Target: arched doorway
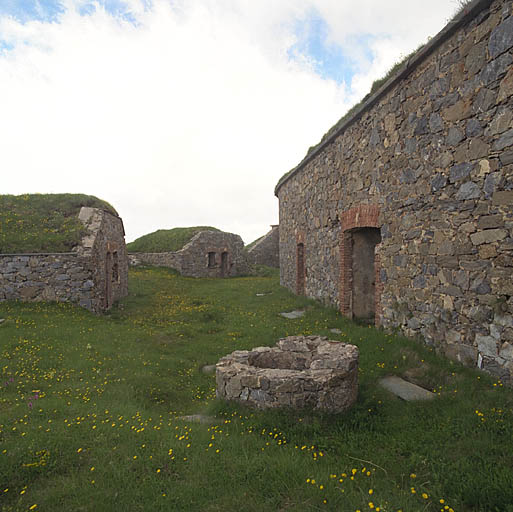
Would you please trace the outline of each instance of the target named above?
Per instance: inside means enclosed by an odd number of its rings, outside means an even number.
[[[378,205],[366,204],[360,204],[341,213],[340,218],[341,223],[340,242],[340,281],[339,296],[340,310],[346,317],[370,321],[374,318],[374,323],[379,326],[381,319],[381,297],[383,290],[380,280],[381,263],[379,250],[381,239],[381,228],[380,213]]]

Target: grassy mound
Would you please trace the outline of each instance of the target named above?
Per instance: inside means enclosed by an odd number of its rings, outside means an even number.
[[[79,243],[84,233],[84,227],[77,217],[82,206],[94,207],[103,209],[117,215],[116,211],[110,204],[95,197],[81,194],[25,194],[20,196],[8,195],[0,195],[0,253],[32,253],[55,252],[69,252]]]
[[[196,226],[198,227],[175,228],[166,230],[162,229],[143,236],[127,244],[127,250],[130,252],[148,252],[152,253],[165,252],[171,252],[178,251],[184,247],[196,234],[202,231],[220,231],[219,229],[207,226]]]

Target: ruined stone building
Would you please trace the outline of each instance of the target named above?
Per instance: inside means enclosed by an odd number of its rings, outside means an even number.
[[[215,230],[206,230],[195,233],[189,241],[180,249],[175,251],[145,252],[129,252],[130,265],[144,264],[174,268],[184,276],[191,277],[215,277],[222,278],[248,274],[248,268],[244,252],[244,243],[239,235]]]
[[[270,231],[265,235],[248,246],[246,248],[247,260],[250,265],[263,265],[271,267],[279,268],[279,225],[272,225]]]
[[[123,223],[113,208],[105,209],[103,202],[89,196],[79,196],[67,194],[51,194],[45,195],[4,196],[2,206],[8,202],[15,204],[17,198],[30,206],[32,199],[37,200],[40,209],[48,201],[48,217],[43,216],[37,221],[42,223],[40,230],[45,231],[44,225],[60,200],[73,202],[75,215],[59,218],[58,224],[53,223],[49,233],[49,246],[45,251],[38,247],[34,250],[12,251],[12,245],[0,242],[0,300],[47,301],[72,302],[97,313],[110,309],[113,303],[128,294],[128,262],[125,245]],[[9,212],[2,211],[1,222],[3,236],[9,231]],[[52,250],[51,234],[58,234],[58,250]],[[78,243],[73,242],[71,233],[79,233]],[[80,206],[81,200],[86,204],[99,204],[99,207]],[[17,223],[23,227],[24,219],[17,219]],[[63,244],[70,249],[62,250]],[[12,218],[16,220],[16,212]]]
[[[437,346],[449,356],[470,365],[477,365],[511,382],[513,362],[513,2],[504,0],[474,0],[363,103],[336,124],[295,169],[283,176],[275,188],[280,210],[280,282],[291,290],[339,307],[344,316],[373,319],[378,326],[399,327],[409,336],[420,336],[429,344]]]

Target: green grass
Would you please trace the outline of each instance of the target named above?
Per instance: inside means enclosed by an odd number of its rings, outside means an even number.
[[[25,194],[20,196],[8,195],[0,195],[0,253],[31,253],[54,252],[70,252],[80,241],[86,230],[77,217],[82,206],[89,206],[103,209],[117,215],[113,207],[106,202],[95,197],[81,194]]]
[[[225,279],[187,279],[170,270],[139,267],[130,273],[130,296],[107,316],[98,316],[69,305],[0,303],[0,356],[0,508],[1,512],[30,510],[133,511],[370,511],[444,511],[513,511],[513,392],[484,374],[453,364],[411,340],[348,322],[335,311],[279,288],[277,276]],[[215,401],[215,376],[203,374],[199,368],[234,350],[274,344],[281,336],[314,333],[357,344],[360,350],[359,398],[347,414],[332,415],[306,411],[257,411]],[[377,383],[383,375],[406,373],[439,395],[432,403],[406,403],[385,392]],[[197,413],[215,416],[211,423],[201,424],[181,420],[179,416]],[[306,308],[305,316],[295,321],[278,316],[278,312]],[[342,335],[331,334],[330,328],[340,328]]]
[[[181,250],[196,234],[202,231],[220,231],[216,228],[207,226],[197,226],[199,227],[176,228],[166,230],[162,229],[140,237],[134,241],[127,244],[127,250],[130,252],[172,252]]]

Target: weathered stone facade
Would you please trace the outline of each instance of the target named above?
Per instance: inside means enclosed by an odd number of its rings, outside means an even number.
[[[129,261],[131,265],[144,264],[174,268],[183,275],[189,277],[230,277],[248,274],[248,266],[243,249],[244,243],[239,235],[218,231],[200,231],[180,251],[156,253],[129,253]]]
[[[265,265],[270,267],[279,268],[279,225],[272,225],[271,230],[247,250],[247,259],[249,264],[254,265]]]
[[[284,407],[321,409],[332,412],[344,412],[356,401],[358,390],[358,364],[359,352],[356,346],[337,341],[330,341],[326,337],[310,336],[291,336],[279,340],[276,347],[259,347],[249,351],[236,351],[220,360],[216,366],[216,393],[218,398],[235,401],[259,408],[269,408]]]
[[[280,203],[280,273],[283,286],[339,307],[344,314],[356,317],[358,308],[371,309],[378,325],[401,328],[408,336],[419,336],[457,360],[482,367],[510,382],[513,374],[513,3],[503,0],[475,0],[351,115],[336,125],[293,171],[282,178],[275,189]],[[354,282],[358,279],[364,292],[358,290]]]
[[[123,224],[120,218],[108,212],[95,208],[82,207],[79,217],[88,230],[80,245],[72,253],[38,254],[24,254],[18,255],[0,254],[0,300],[53,301],[76,303],[94,312],[100,312],[110,308],[114,302],[128,293],[128,262],[125,248]]]

